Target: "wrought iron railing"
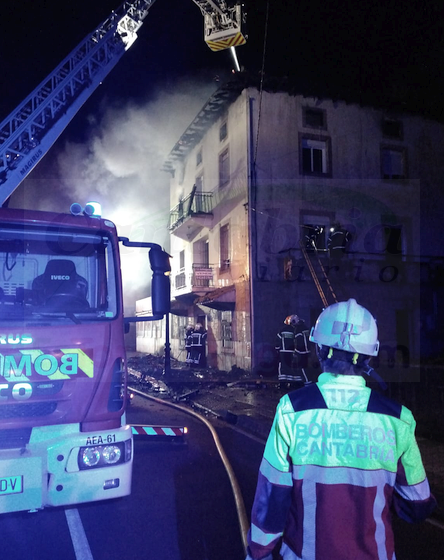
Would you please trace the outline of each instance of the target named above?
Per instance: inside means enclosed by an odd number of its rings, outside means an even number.
[[[191,216],[206,214],[212,214],[213,205],[212,198],[212,193],[202,192],[196,192],[194,187],[189,195],[179,202],[179,204],[170,211],[169,230],[173,230],[186,220],[185,219]]]

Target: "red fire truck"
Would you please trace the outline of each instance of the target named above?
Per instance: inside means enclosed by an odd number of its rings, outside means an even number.
[[[126,367],[124,341],[125,323],[160,319],[170,311],[169,255],[157,244],[131,241],[118,236],[114,223],[100,217],[95,202],[86,205],[72,204],[70,213],[60,214],[7,208],[9,197],[45,155],[81,107],[137,38],[137,33],[155,0],[127,0],[78,45],[44,81],[0,124],[0,244],[0,513],[28,510],[120,497],[130,494],[133,451],[131,428],[125,423]],[[119,242],[127,246],[147,248],[152,271],[151,292],[153,313],[152,317],[124,317],[119,252]],[[205,39],[212,50],[234,47],[246,41],[240,29],[244,21],[239,1],[229,8],[224,0],[194,0],[204,16]]]
[[[125,425],[126,374],[122,296],[118,241],[128,244],[126,238],[118,238],[114,223],[96,216],[93,205],[86,205],[86,212],[74,205],[74,215],[6,209],[0,209],[0,418],[0,512],[27,510],[124,496],[130,493],[133,446],[130,426]],[[153,273],[152,290],[154,320],[161,318],[169,309],[169,256],[157,244],[139,243],[148,248]]]

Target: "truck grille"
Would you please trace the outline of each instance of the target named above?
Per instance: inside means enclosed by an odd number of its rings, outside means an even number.
[[[31,434],[32,428],[22,428],[20,429],[0,430],[0,449],[6,449],[21,448],[26,446],[29,441]]]
[[[41,402],[0,406],[0,419],[22,418],[26,418],[39,416],[43,416],[51,414],[56,410],[57,402],[51,401]]]

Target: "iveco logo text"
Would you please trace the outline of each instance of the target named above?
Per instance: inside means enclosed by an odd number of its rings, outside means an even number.
[[[15,334],[0,334],[0,345],[4,345],[31,344],[33,341],[31,334],[21,334],[23,335],[18,334],[14,335]]]
[[[51,280],[70,280],[70,276],[68,275],[51,275]]]

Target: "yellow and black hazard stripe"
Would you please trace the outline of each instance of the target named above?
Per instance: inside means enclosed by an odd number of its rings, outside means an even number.
[[[212,40],[206,40],[207,44],[212,51],[218,51],[226,49],[232,47],[236,47],[245,44],[246,40],[242,33],[240,31],[234,35],[230,37],[224,39]]]

